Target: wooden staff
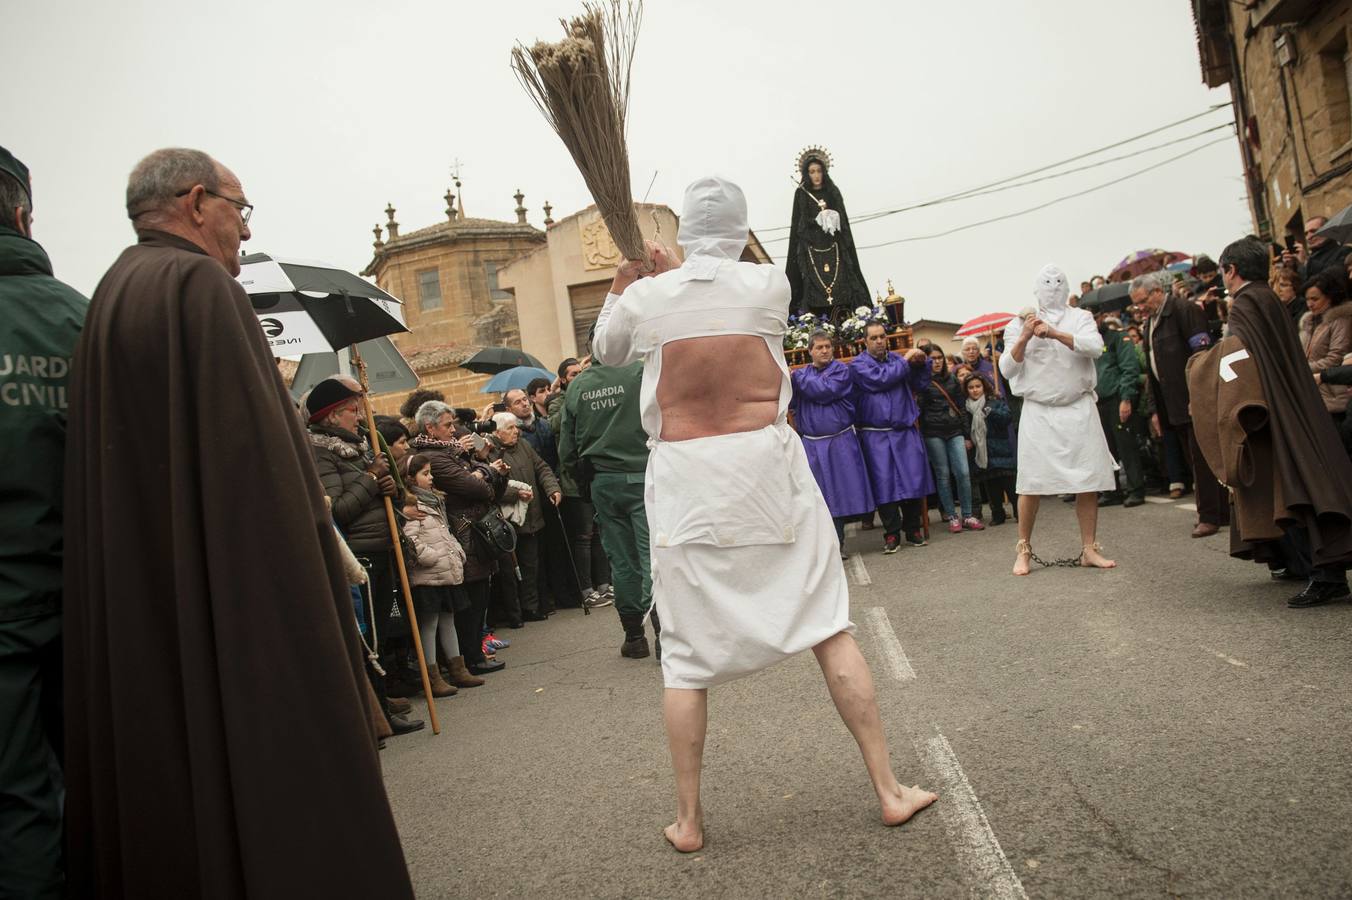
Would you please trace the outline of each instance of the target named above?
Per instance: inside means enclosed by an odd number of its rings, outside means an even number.
[[[995,358],[996,352],[994,337],[995,333],[994,327],[988,334],[988,338],[992,352],[992,358],[994,373],[994,388],[997,398],[1002,397],[1001,380],[1001,375],[999,369],[998,362]]]
[[[418,665],[433,733],[439,735],[440,731],[422,643],[402,549],[399,530],[391,498],[387,495],[382,495],[403,597],[417,657]],[[357,348],[354,344],[351,348],[352,357],[357,367],[362,390],[369,435],[374,450],[379,453],[379,441],[373,413],[368,394],[368,384],[366,366]],[[394,472],[394,461],[387,457],[390,468]],[[373,597],[373,604],[378,601]]]

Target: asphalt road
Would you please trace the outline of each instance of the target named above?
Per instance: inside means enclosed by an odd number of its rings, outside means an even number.
[[[1190,540],[1194,517],[1185,504],[1105,510],[1099,536],[1121,568],[1107,572],[1046,568],[1025,579],[1010,578],[1015,524],[959,535],[936,534],[931,545],[882,556],[880,531],[849,533],[853,619],[873,672],[898,777],[939,791],[940,802],[900,829],[883,827],[854,743],[837,718],[811,653],[711,692],[705,776],[706,848],[688,857],[670,851],[660,832],[674,817],[673,784],[661,721],[659,664],[619,658],[621,633],[615,611],[567,612],[509,635],[508,667],[483,686],[437,702],[443,729],[392,739],[382,755],[390,797],[419,897],[1237,897],[1352,897],[1352,604],[1289,611],[1283,603],[1295,588],[1271,582],[1263,568],[1228,558],[1226,536]],[[1033,546],[1045,559],[1073,555],[1078,543],[1070,506],[1045,502]]]

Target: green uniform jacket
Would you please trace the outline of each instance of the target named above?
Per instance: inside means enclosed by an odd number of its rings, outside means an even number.
[[[638,361],[622,367],[608,367],[595,362],[575,378],[566,391],[560,436],[560,457],[562,467],[575,475],[580,458],[586,457],[596,472],[635,473],[645,471],[648,457],[647,436],[642,427],[639,399],[642,375],[642,362]]]
[[[41,245],[11,229],[0,225],[0,622],[53,614],[60,610],[62,579],[62,493],[67,414],[67,384],[70,360],[86,315],[89,300],[53,277],[51,263]]]
[[[549,400],[547,407],[548,418],[559,455],[560,462],[559,469],[555,473],[559,481],[563,497],[580,498],[581,493],[570,472],[562,463],[561,440],[562,421],[566,397],[566,391],[561,391],[554,394]]]
[[[1097,394],[1100,399],[1130,400],[1134,402],[1139,392],[1141,368],[1135,345],[1124,337],[1122,332],[1105,329],[1100,329],[1104,342],[1104,350],[1096,361],[1097,377]]]

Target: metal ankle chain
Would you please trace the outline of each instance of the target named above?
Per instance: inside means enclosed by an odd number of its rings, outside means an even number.
[[[1016,553],[1028,553],[1031,561],[1045,568],[1056,567],[1080,567],[1083,553],[1076,557],[1064,558],[1048,562],[1042,559],[1033,552],[1029,543],[1020,540],[1016,545]],[[1093,546],[1085,549],[1102,550],[1096,542]]]

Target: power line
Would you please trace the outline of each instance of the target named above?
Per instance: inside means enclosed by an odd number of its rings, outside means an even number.
[[[948,202],[993,194],[1034,184],[1097,168],[1185,142],[1221,130],[1234,128],[1233,123],[1228,121],[1219,125],[1185,136],[1120,155],[1036,178],[1016,182],[982,190],[977,190],[948,198]],[[869,214],[855,221],[870,221],[892,213]],[[894,212],[901,212],[933,204],[933,202],[899,209]]]
[[[1211,114],[1230,104],[1216,104],[1204,111],[1092,150],[1018,174],[999,179],[995,181],[959,192],[899,208],[864,214],[856,218],[855,222],[862,222],[901,212],[962,198],[971,194],[1034,175],[1111,150]],[[776,226],[756,230],[758,234],[786,230],[792,226]]]
[[[1218,144],[1229,142],[1229,137],[1224,137],[1190,149],[1184,152],[1128,174],[1074,193],[1065,195],[1029,208],[930,234],[896,239],[857,247],[858,250],[874,249],[902,243],[929,240],[950,235],[985,225],[1007,220],[1041,210],[1060,203],[1092,193],[1139,176]]]
[[[920,203],[894,210],[889,213],[877,213],[856,218],[851,224],[857,225],[894,213],[904,212],[936,205],[990,195],[1051,180],[1101,167],[1185,142],[1220,130],[1233,128],[1233,123],[1227,122],[1195,133],[1131,152],[1051,174],[986,189]],[[789,235],[761,240],[761,244],[770,244],[789,240]]]

